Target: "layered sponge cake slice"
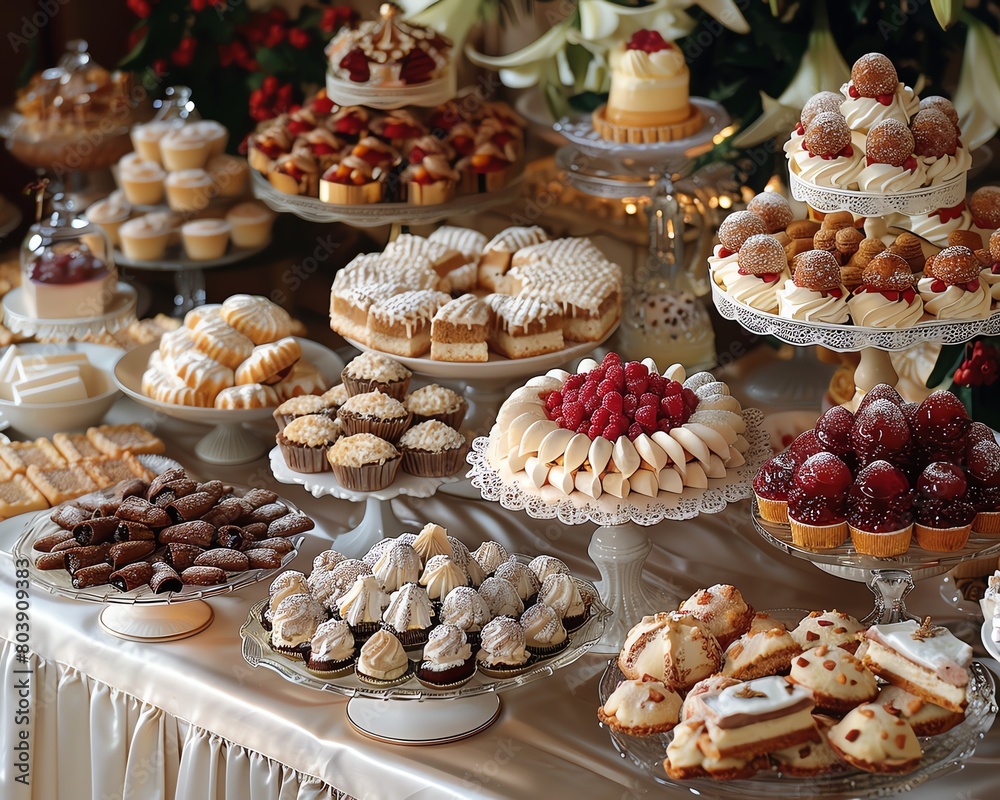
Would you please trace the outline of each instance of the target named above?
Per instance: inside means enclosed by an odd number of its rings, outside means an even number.
[[[489,345],[497,352],[509,358],[525,358],[560,350],[564,347],[563,332],[563,318],[558,307],[539,298],[491,294],[484,297],[484,302],[492,309],[494,316],[489,331]]]
[[[432,319],[430,354],[433,360],[457,362],[484,362],[488,360],[488,350],[487,339],[491,313],[490,307],[473,294],[466,294],[456,299],[452,300],[440,308]]]
[[[384,352],[407,357],[419,357],[427,352],[431,345],[431,321],[439,309],[451,300],[450,295],[432,290],[406,291],[376,302],[369,308],[367,324],[369,346]]]

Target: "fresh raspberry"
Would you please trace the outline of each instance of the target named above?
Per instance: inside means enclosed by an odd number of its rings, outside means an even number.
[[[640,424],[643,428],[645,432],[649,433],[657,430],[658,417],[657,416],[657,410],[655,406],[642,406],[635,412],[635,422]]]
[[[634,380],[640,378],[648,378],[649,374],[648,368],[640,362],[632,361],[625,364],[625,376],[627,380]]]
[[[673,421],[678,420],[682,418],[686,410],[682,396],[679,394],[663,398],[660,402],[660,406],[662,413]]]
[[[436,67],[434,59],[426,52],[414,47],[402,60],[399,75],[404,84],[415,84],[426,83],[431,77]]]
[[[566,424],[565,416],[557,416],[553,421],[561,428],[566,428],[570,427]]]
[[[641,407],[650,406],[659,407],[660,397],[652,392],[644,392],[639,399],[639,406]]]
[[[855,412],[856,416],[860,414],[869,404],[877,400],[887,400],[898,406],[902,404],[903,400],[894,387],[887,384],[879,384],[875,386],[861,399]]]
[[[619,392],[624,390],[626,376],[625,372],[620,365],[614,364],[609,367],[606,372],[606,379],[611,381]]]
[[[613,364],[621,365],[622,361],[621,357],[618,353],[614,352],[608,352],[603,358],[601,364],[605,366],[609,366]]]
[[[349,72],[349,78],[352,82],[365,83],[370,79],[370,70],[368,59],[360,49],[354,49],[347,54],[341,61],[339,67]]]
[[[621,414],[623,407],[623,400],[622,396],[618,391],[607,393],[602,399],[601,406],[610,410],[615,414]]]
[[[648,391],[652,392],[661,397],[665,395],[665,387],[668,381],[663,376],[656,374],[650,374],[648,381]]]
[[[624,396],[623,403],[623,413],[629,417],[633,417],[638,407],[638,398],[635,396],[630,394]]]
[[[603,428],[595,422],[591,422],[586,432],[587,436],[592,440],[597,438],[602,435]]]
[[[630,441],[634,441],[636,438],[644,433],[643,429],[640,424],[636,423],[632,423],[629,427],[627,431],[627,436]]]
[[[612,420],[612,412],[605,408],[596,409],[591,418],[592,423],[597,425],[602,429]]]
[[[573,430],[577,429],[584,418],[585,413],[583,404],[575,403],[564,403],[562,407],[562,413],[566,421],[565,427]]]
[[[545,399],[545,408],[550,411],[553,411],[561,407],[563,400],[561,392],[557,390],[551,392]]]
[[[623,431],[618,424],[614,422],[607,425],[601,434],[604,438],[610,441],[616,441]]]
[[[648,388],[648,377],[637,377],[629,379],[626,375],[626,381],[625,381],[628,391],[638,396],[644,394]]]
[[[563,388],[564,397],[566,391],[575,390],[579,390],[584,384],[586,380],[586,376],[582,374],[573,374],[566,378]]]
[[[562,395],[563,404],[573,402],[577,402],[579,399],[579,391],[575,389],[570,390],[566,390],[564,386],[564,389]]]
[[[582,433],[586,434],[588,432],[590,425],[590,420],[585,417],[575,429],[576,433]]]
[[[618,391],[615,385],[612,381],[606,379],[601,381],[597,389],[597,395],[602,398],[609,393]]]
[[[658,425],[658,430],[669,433],[668,432],[676,426],[673,423],[670,418],[664,417],[659,420]]]
[[[597,384],[593,383],[586,383],[580,390],[577,399],[582,403],[586,403],[587,400],[597,395]]]
[[[588,381],[592,381],[598,383],[606,377],[608,367],[600,365],[590,371],[587,375]]]
[[[682,394],[683,387],[682,384],[674,380],[670,380],[664,379],[665,383],[662,393],[664,397],[668,397]]]
[[[602,400],[596,395],[591,395],[583,403],[583,408],[586,415],[592,415],[596,409],[600,407]]]
[[[693,413],[698,406],[699,402],[698,396],[694,392],[693,390],[686,388],[682,388],[681,397],[682,395],[685,408],[689,413]]]

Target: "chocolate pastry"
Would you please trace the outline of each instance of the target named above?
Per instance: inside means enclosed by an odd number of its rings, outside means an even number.
[[[91,493],[77,498],[73,502],[74,505],[88,512],[90,516],[114,516],[123,501],[115,499],[110,499],[106,496],[100,493]]]
[[[50,552],[60,552],[77,547],[81,546],[74,537],[71,536],[71,538],[52,546]]]
[[[118,526],[115,533],[115,539],[118,541],[155,541],[156,537],[155,532],[147,526],[141,523],[127,520],[119,520]]]
[[[128,497],[135,496],[143,497],[148,487],[148,483],[141,478],[125,479],[118,483],[114,489],[113,495],[116,499],[123,500]]]
[[[176,499],[165,507],[166,512],[174,523],[178,523],[199,520],[215,505],[217,498],[207,492],[196,492]]]
[[[161,544],[168,544],[173,542],[193,544],[203,548],[209,548],[212,544],[216,529],[210,524],[201,520],[192,520],[167,527],[160,531],[159,540]]]
[[[140,561],[135,563],[129,564],[117,570],[110,575],[108,582],[115,588],[123,592],[131,591],[148,584],[153,575],[153,566],[149,563]]]
[[[156,505],[163,507],[177,499],[193,493],[197,491],[198,486],[197,482],[191,479],[185,477],[174,480],[158,489],[151,501]]]
[[[179,592],[183,587],[183,583],[178,573],[168,564],[163,562],[159,562],[151,565],[153,573],[149,580],[149,584],[154,593]]]
[[[159,507],[164,508],[168,505],[176,500],[177,496],[173,491],[168,488],[164,488],[151,503]]]
[[[40,570],[46,570],[65,569],[66,564],[65,559],[65,552],[52,552],[44,553],[35,560],[35,567]]]
[[[153,529],[164,528],[171,524],[171,518],[164,509],[158,507],[139,497],[130,497],[123,500],[115,515],[120,519],[142,523]]]
[[[72,581],[73,587],[79,589],[97,585],[106,584],[114,570],[112,566],[105,562],[95,564],[81,568],[73,572]]]
[[[186,474],[184,470],[180,468],[171,468],[153,478],[148,487],[145,494],[145,498],[151,502],[155,499],[162,489],[174,481],[187,478]]]
[[[278,495],[272,491],[261,488],[253,488],[248,491],[239,499],[242,505],[246,508],[248,513],[253,511],[261,506],[273,503],[277,500]]]
[[[65,504],[53,511],[50,518],[54,523],[67,530],[71,530],[77,525],[91,518],[93,514],[75,505]]]
[[[124,566],[142,560],[156,549],[156,544],[152,541],[127,541],[117,543],[111,546],[108,553],[108,560],[115,569],[119,569]]]
[[[184,570],[180,576],[183,583],[191,585],[208,586],[212,586],[225,583],[227,579],[226,571],[217,567],[207,566],[191,566]]]
[[[244,509],[237,498],[227,498],[222,500],[205,514],[201,518],[218,527],[236,522],[245,512]]]
[[[235,525],[224,525],[216,530],[216,536],[215,543],[217,547],[225,549],[232,549],[239,550],[243,545],[245,537],[241,528]]]
[[[164,554],[166,562],[179,572],[194,564],[195,559],[207,550],[192,544],[173,542],[168,545]]]
[[[249,569],[249,560],[245,554],[237,550],[222,548],[215,549],[206,551],[198,555],[194,562],[194,566],[203,566],[219,568],[228,572],[239,572]]]
[[[75,573],[81,569],[106,561],[110,547],[109,543],[74,548],[64,552],[66,568],[70,573]]]
[[[71,530],[61,530],[55,533],[45,535],[36,540],[32,545],[33,549],[39,552],[48,553],[57,545],[64,541],[71,540],[75,541]]]
[[[288,509],[285,505],[276,502],[260,506],[250,513],[245,519],[249,522],[261,522],[270,523],[279,518],[288,514]]]
[[[250,549],[271,549],[283,556],[292,551],[295,547],[288,539],[280,537],[275,537],[252,542]]]
[[[73,532],[74,537],[80,545],[90,545],[99,544],[112,539],[117,529],[119,522],[117,517],[97,517],[81,523],[74,527]]]
[[[299,512],[292,512],[271,522],[268,527],[268,537],[285,537],[308,531],[315,527],[313,520],[306,515]]]
[[[249,562],[249,568],[254,569],[262,568],[265,569],[273,569],[281,566],[282,556],[276,551],[272,549],[262,548],[255,548],[245,552]]]
[[[198,485],[196,492],[210,494],[213,498],[213,502],[217,502],[225,495],[232,491],[220,481],[216,480],[212,480]]]
[[[253,522],[241,526],[244,534],[245,543],[266,537],[268,524],[263,522]]]

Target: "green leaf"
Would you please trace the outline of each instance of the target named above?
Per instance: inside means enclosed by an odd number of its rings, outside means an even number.
[[[149,41],[149,33],[147,32],[136,44],[129,53],[124,56],[120,61],[118,66],[124,69],[129,70],[145,64],[145,59],[140,59]]]
[[[931,5],[937,20],[942,29],[946,30],[958,21],[964,5],[963,0],[931,0]]]
[[[964,360],[966,345],[962,344],[943,345],[934,367],[926,383],[926,387],[935,387],[950,379],[960,363]]]
[[[261,70],[267,74],[275,75],[292,69],[293,65],[291,59],[284,53],[274,48],[262,48],[255,54]]]

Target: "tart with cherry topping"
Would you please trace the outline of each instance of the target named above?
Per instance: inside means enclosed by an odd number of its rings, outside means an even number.
[[[788,524],[788,497],[792,484],[792,478],[796,463],[786,452],[777,455],[765,462],[759,469],[753,480],[752,484],[760,515],[765,521],[780,524]]]
[[[917,506],[915,532],[917,544],[924,549],[939,552],[952,552],[964,547],[969,537],[976,510],[967,500],[968,483],[963,467],[947,462],[932,462],[925,467],[917,481]]]
[[[992,433],[985,425],[974,423],[969,436],[969,447],[966,454],[969,487],[967,498],[977,512],[972,527],[979,534],[991,536],[1000,535],[1000,447],[993,438]],[[976,428],[984,428],[983,438],[975,442]]]
[[[904,554],[909,547],[913,528],[913,498],[908,479],[901,470],[884,460],[876,460],[858,472],[849,493],[848,522],[853,546],[859,554],[881,557],[890,557]]]
[[[793,543],[812,550],[832,549],[844,543],[847,535],[847,496],[852,482],[851,473],[846,464],[831,453],[822,452],[811,456],[798,466],[793,476],[793,485],[788,496],[788,514]]]

